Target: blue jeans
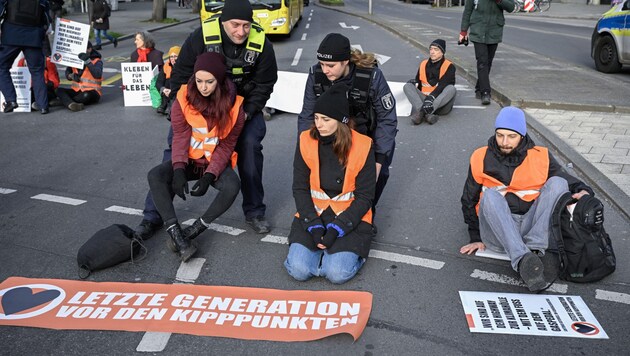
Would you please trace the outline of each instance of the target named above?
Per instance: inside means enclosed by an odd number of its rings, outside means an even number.
[[[108,30],[94,29],[95,44],[96,46],[100,46],[101,44],[101,36],[105,37],[106,38],[112,42],[114,42],[114,37],[108,34],[107,31]]]
[[[560,196],[569,191],[567,181],[560,177],[550,177],[540,190],[540,194],[526,214],[522,215],[512,214],[506,200],[498,191],[491,189],[485,190],[480,202],[479,213],[479,223],[481,240],[490,250],[498,252],[506,252],[510,258],[513,269],[518,272],[518,264],[523,256],[532,250],[544,251],[549,247],[550,227],[550,220],[553,208]]]
[[[353,278],[364,264],[366,260],[353,252],[338,252],[330,255],[326,250],[313,251],[298,243],[294,243],[290,245],[288,255],[284,263],[284,265],[289,275],[300,281],[305,281],[315,276],[325,277],[331,282],[335,284],[342,284]]]

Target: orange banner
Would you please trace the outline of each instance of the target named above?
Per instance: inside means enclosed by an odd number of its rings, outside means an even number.
[[[171,285],[145,283],[93,282],[66,280],[11,277],[0,284],[0,325],[24,326],[57,329],[113,330],[166,332],[245,339],[283,341],[304,341],[315,340],[339,333],[350,333],[356,341],[361,334],[367,323],[371,311],[372,294],[367,292],[349,291],[331,291],[281,290],[253,288],[175,284]]]

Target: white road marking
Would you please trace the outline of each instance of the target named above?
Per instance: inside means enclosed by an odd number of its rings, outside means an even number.
[[[470,277],[488,281],[517,286],[526,287],[526,285],[519,280],[509,276],[501,275],[496,273],[479,270],[476,268],[470,276]],[[549,291],[566,294],[568,290],[568,285],[559,283],[555,283],[546,290]]]
[[[486,108],[486,106],[476,106],[458,105],[454,105],[453,108],[466,109],[474,109],[485,110]]]
[[[306,40],[307,35],[308,34],[304,33],[301,38],[302,41]]]
[[[444,262],[411,256],[404,255],[400,254],[377,250],[370,250],[369,257],[381,259],[396,262],[404,263],[438,270],[442,268],[445,264]]]
[[[208,228],[215,231],[228,234],[233,236],[237,236],[245,232],[245,230],[236,228],[229,226],[213,223],[212,222]],[[183,222],[182,225],[191,225],[194,223],[195,219],[190,219],[188,220]]]
[[[267,235],[263,238],[260,240],[263,242],[267,242],[279,244],[288,244],[288,239],[287,237],[272,235],[268,234],[270,235]]]
[[[88,201],[65,197],[53,195],[45,194],[39,194],[30,198],[33,199],[53,202],[76,206],[87,202]]]
[[[309,29],[310,26],[311,25],[307,23],[305,26],[305,29]]]
[[[291,62],[291,66],[296,66],[299,62],[302,52],[303,49],[302,48],[298,48],[295,55],[292,64]]]
[[[143,211],[139,209],[125,207],[113,205],[105,209],[105,211],[115,212],[125,214],[132,215],[143,216]]]
[[[627,304],[630,304],[630,295],[628,294],[597,289],[596,290],[596,299],[610,301]]]
[[[16,192],[17,190],[5,188],[0,188],[0,194],[10,194]]]
[[[450,19],[448,20],[452,19],[452,17],[440,16],[435,16],[433,17],[445,19]]]
[[[535,29],[531,27],[523,27],[510,25],[509,27],[527,31],[536,32],[541,33],[548,34],[548,31]],[[589,36],[585,36],[570,34],[564,33],[554,32],[555,35],[557,35],[575,38],[580,39],[589,40],[592,38]]]
[[[164,350],[167,345],[171,335],[171,333],[163,332],[147,332],[143,335],[142,339],[136,349],[137,352],[160,352]],[[176,281],[180,283],[188,283],[193,284],[197,279],[206,260],[203,258],[193,258],[186,262],[182,262],[179,267],[176,276]]]
[[[459,91],[469,91],[474,90],[471,88],[467,85],[459,84],[455,84],[455,88]]]

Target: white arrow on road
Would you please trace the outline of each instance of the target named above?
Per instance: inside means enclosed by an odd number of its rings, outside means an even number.
[[[361,28],[358,26],[348,26],[344,23],[346,22],[341,22],[339,23],[342,28],[350,28],[354,30]]]

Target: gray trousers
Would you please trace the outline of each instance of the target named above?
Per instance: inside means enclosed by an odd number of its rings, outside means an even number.
[[[538,250],[542,252],[549,247],[550,227],[550,219],[553,208],[560,196],[569,191],[567,181],[560,177],[550,177],[541,189],[540,194],[526,214],[522,215],[512,214],[506,200],[498,191],[491,189],[485,190],[480,202],[479,213],[479,224],[481,240],[492,251],[503,253],[507,253],[511,261],[512,268],[517,271],[519,262],[524,255],[532,250]]]
[[[452,85],[447,85],[444,89],[433,102],[434,110],[433,114],[442,115],[446,115],[452,110],[456,94],[456,88]],[[421,108],[426,97],[413,83],[406,83],[403,87],[403,91],[410,102],[412,106],[412,112],[420,109]]]

